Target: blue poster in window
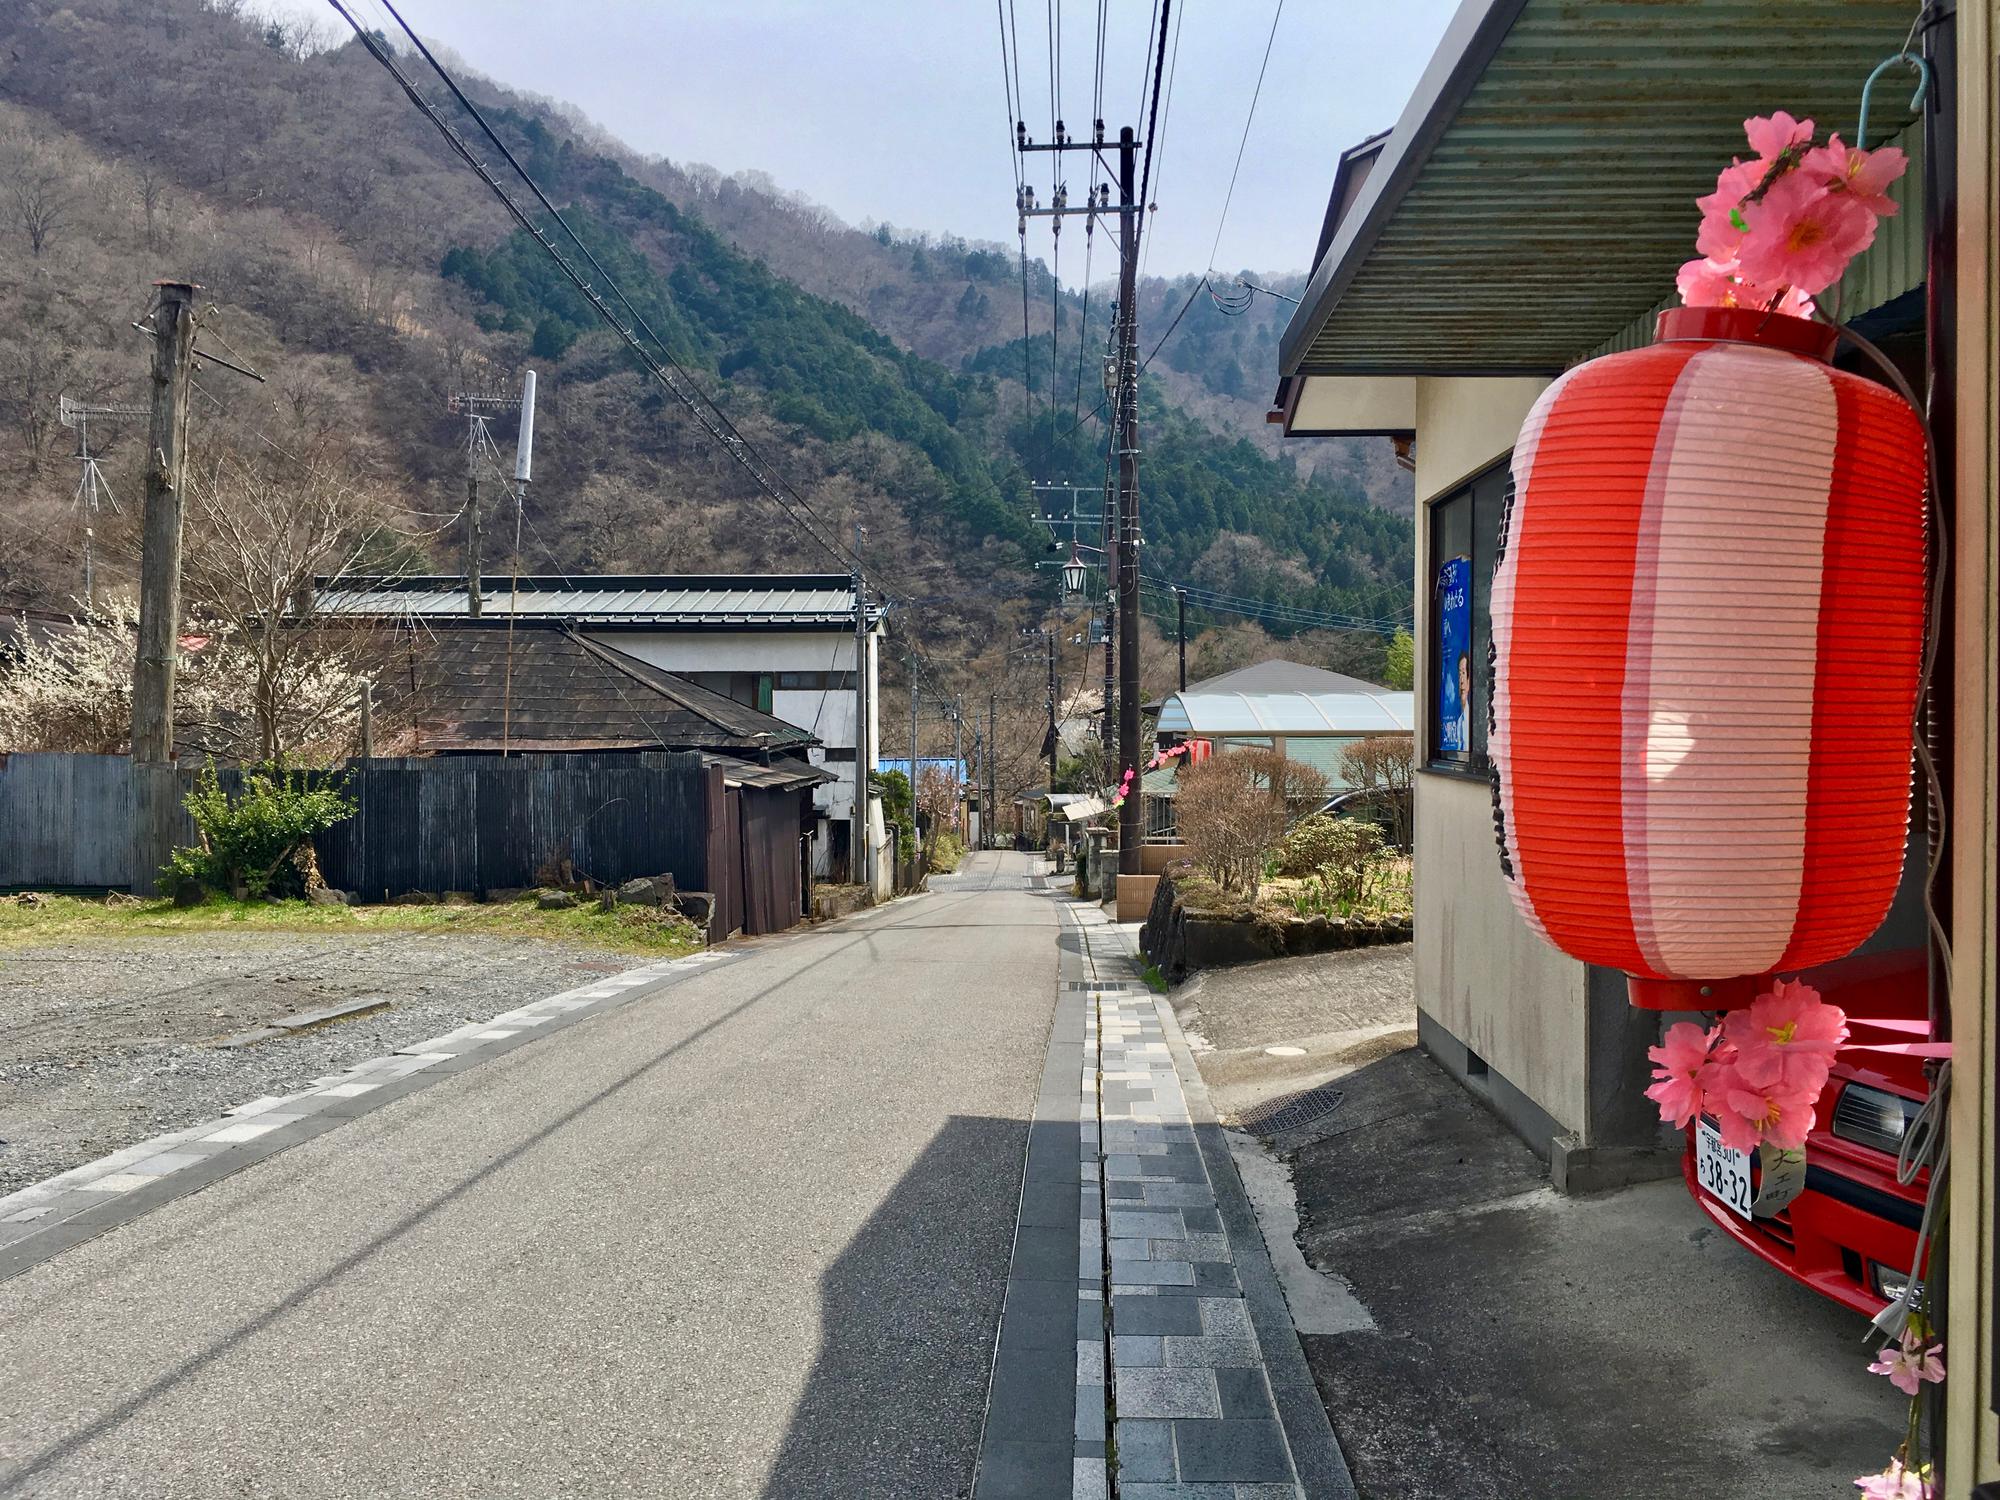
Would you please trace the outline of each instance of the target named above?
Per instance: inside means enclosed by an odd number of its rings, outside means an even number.
[[[1450,559],[1441,565],[1436,583],[1439,655],[1435,677],[1438,745],[1441,752],[1468,753],[1471,749],[1469,713],[1472,690],[1471,631],[1471,559],[1462,556]]]

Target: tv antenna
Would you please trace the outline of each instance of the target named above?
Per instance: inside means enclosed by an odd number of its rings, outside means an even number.
[[[522,396],[460,392],[449,396],[448,411],[467,418],[468,430],[466,449],[465,567],[468,596],[468,613],[475,618],[483,612],[482,587],[483,558],[478,474],[482,458],[504,475],[505,463],[490,431],[491,420],[522,409]]]
[[[60,425],[78,432],[77,457],[81,471],[74,506],[82,522],[83,597],[87,606],[94,607],[94,529],[101,506],[107,504],[114,513],[121,513],[117,500],[90,446],[89,424],[91,420],[113,421],[149,418],[149,407],[137,404],[77,402],[65,395],[59,396],[58,411]]]

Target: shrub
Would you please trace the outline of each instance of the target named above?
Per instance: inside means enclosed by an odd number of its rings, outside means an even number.
[[[944,828],[935,828],[926,849],[927,867],[932,873],[952,873],[967,854],[966,844],[953,832]]]
[[[206,891],[254,898],[303,896],[305,889],[305,862],[298,858],[318,833],[352,815],[357,808],[337,783],[310,784],[304,774],[277,767],[270,773],[250,772],[233,798],[221,786],[213,763],[203,769],[184,803],[199,830],[201,845],[175,849],[160,874],[163,890],[175,897],[195,885]]]
[[[1312,814],[1301,820],[1286,834],[1280,847],[1277,873],[1293,877],[1313,874],[1342,853],[1347,835],[1341,827],[1341,820],[1327,814]]]
[[[1326,854],[1319,864],[1319,874],[1333,899],[1358,907],[1367,899],[1378,862],[1382,843],[1380,830],[1372,823],[1351,819],[1328,819],[1330,826],[1322,836]]]
[[[1326,781],[1322,773],[1268,750],[1224,753],[1178,771],[1175,810],[1179,831],[1196,866],[1225,891],[1243,891],[1254,896],[1266,871],[1266,861],[1282,843],[1291,814],[1324,801]]]

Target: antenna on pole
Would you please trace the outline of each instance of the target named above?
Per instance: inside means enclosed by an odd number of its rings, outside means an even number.
[[[516,483],[524,487],[531,480],[536,392],[536,372],[529,368],[524,374],[520,408],[515,475]]]
[[[136,419],[150,416],[150,407],[136,404],[83,403],[59,395],[58,412],[60,425],[79,432],[77,458],[82,466],[74,504],[82,523],[83,598],[87,607],[94,607],[94,529],[100,506],[100,493],[115,514],[121,510],[90,446],[89,422],[93,417],[102,420]]]
[[[483,543],[478,486],[478,469],[482,456],[504,477],[503,461],[489,429],[491,418],[519,408],[521,398],[461,391],[448,398],[448,411],[466,417],[468,424],[466,448],[465,566],[469,615],[475,618],[482,616]]]

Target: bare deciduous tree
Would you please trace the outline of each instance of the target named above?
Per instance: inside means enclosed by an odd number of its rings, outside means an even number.
[[[324,630],[316,613],[315,578],[343,575],[373,534],[380,507],[346,464],[311,450],[306,455],[265,462],[229,453],[201,474],[190,474],[186,575],[190,613],[212,618],[240,645],[250,663],[243,692],[256,726],[259,759],[345,736],[360,684],[337,639]]]
[[[1224,889],[1256,897],[1267,858],[1282,842],[1292,815],[1310,810],[1325,798],[1326,778],[1316,769],[1269,750],[1247,750],[1222,754],[1178,772],[1175,805],[1177,826],[1195,865]]]
[[[8,186],[17,217],[27,238],[31,254],[39,259],[57,231],[64,225],[70,205],[69,177],[44,149],[32,145],[11,174]]]
[[[1382,792],[1392,813],[1392,840],[1400,848],[1409,848],[1411,835],[1411,792],[1415,759],[1414,735],[1374,735],[1362,739],[1347,747],[1342,754],[1342,773],[1352,789]]]

